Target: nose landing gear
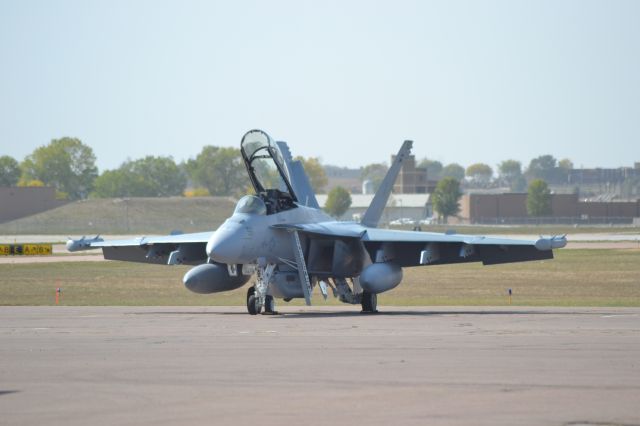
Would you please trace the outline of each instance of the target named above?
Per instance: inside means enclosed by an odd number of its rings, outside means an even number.
[[[270,295],[266,295],[264,305],[261,305],[258,298],[255,293],[255,287],[250,287],[247,292],[247,296],[246,301],[248,313],[251,315],[256,315],[260,313],[264,315],[277,315],[278,313],[275,309],[275,299]],[[264,307],[264,312],[261,311]]]
[[[264,309],[263,315],[274,315],[278,313],[275,310],[275,302],[274,297],[268,294],[269,285],[273,276],[276,264],[268,263],[264,261],[260,261],[257,270],[257,278],[255,286],[250,287],[247,292],[247,308],[250,315],[256,315]]]

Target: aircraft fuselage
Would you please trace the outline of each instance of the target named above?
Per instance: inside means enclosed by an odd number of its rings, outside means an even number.
[[[224,222],[215,232],[208,243],[206,249],[208,257],[217,263],[236,264],[254,264],[258,258],[263,258],[272,263],[279,263],[280,259],[294,260],[294,254],[289,232],[272,227],[276,225],[311,223],[317,223],[331,221],[330,217],[321,211],[303,206],[299,206],[296,208],[268,215],[263,215],[244,213],[235,213]]]

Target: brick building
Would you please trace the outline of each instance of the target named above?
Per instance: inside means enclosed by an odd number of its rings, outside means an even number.
[[[437,182],[428,180],[427,168],[417,167],[415,157],[414,155],[410,155],[403,163],[393,188],[393,194],[420,194],[433,193]],[[396,156],[394,154],[391,158],[391,164],[393,164]]]
[[[585,221],[631,223],[633,219],[640,217],[640,200],[632,201],[620,201],[602,202],[580,201],[577,194],[551,194],[551,215],[544,220],[553,222],[554,221],[574,222]],[[459,220],[465,223],[522,223],[532,218],[528,215],[526,206],[527,194],[522,193],[481,194],[472,193],[463,195],[460,202]]]
[[[68,203],[68,200],[60,200],[56,199],[56,195],[55,188],[51,187],[0,187],[0,223],[5,222],[38,213],[55,208]]]

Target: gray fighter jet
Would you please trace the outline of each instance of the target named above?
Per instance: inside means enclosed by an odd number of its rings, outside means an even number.
[[[275,142],[262,130],[251,130],[241,140],[241,154],[256,195],[247,195],[239,200],[233,214],[214,232],[208,232],[107,241],[93,240],[71,240],[66,244],[69,251],[102,248],[105,259],[174,265],[179,264],[196,265],[186,273],[183,279],[184,285],[193,292],[204,294],[234,290],[244,285],[255,274],[255,283],[247,291],[247,309],[250,314],[275,313],[274,297],[283,299],[304,298],[307,305],[311,305],[313,289],[317,286],[325,300],[330,292],[346,304],[361,304],[363,312],[377,312],[377,295],[395,288],[402,280],[402,268],[408,267],[470,262],[481,262],[486,265],[554,258],[552,249],[566,246],[565,236],[542,238],[535,240],[519,240],[469,235],[377,229],[378,224],[397,176],[412,147],[412,141],[404,142],[372,202],[359,223],[335,221],[321,210],[301,163],[293,160],[288,147],[284,142]]]

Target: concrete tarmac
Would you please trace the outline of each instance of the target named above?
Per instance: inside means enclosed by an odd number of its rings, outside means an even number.
[[[382,307],[379,315],[361,315],[355,307],[279,307],[284,315],[251,317],[240,307],[0,307],[0,425],[127,425],[296,424],[500,425],[640,425],[640,309],[441,307],[408,308]]]

